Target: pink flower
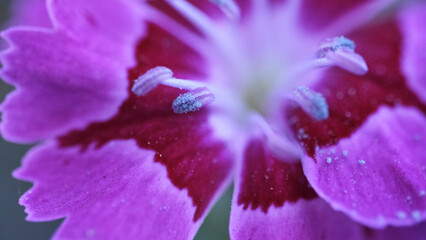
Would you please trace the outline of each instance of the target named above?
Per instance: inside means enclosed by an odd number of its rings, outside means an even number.
[[[22,167],[13,173],[16,178],[33,182],[34,187],[22,196],[20,203],[25,206],[29,221],[44,221],[67,218],[53,237],[60,239],[192,239],[212,205],[234,179],[235,184],[230,227],[230,239],[419,239],[426,234],[426,225],[422,222],[426,217],[426,104],[426,72],[423,66],[426,61],[426,4],[391,15],[389,9],[393,1],[283,0],[139,1],[107,0],[49,0],[46,7],[52,24],[24,12],[16,22],[33,27],[14,27],[2,33],[11,46],[1,54],[2,79],[18,88],[3,102],[1,132],[6,139],[20,143],[41,142],[26,155]],[[33,2],[43,17],[44,1]]]

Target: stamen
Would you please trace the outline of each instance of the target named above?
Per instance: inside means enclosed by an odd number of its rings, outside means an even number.
[[[232,0],[208,0],[211,2],[217,5],[227,17],[233,20],[239,19],[240,17],[240,10],[238,5]]]
[[[143,96],[155,88],[160,84],[165,81],[172,78],[173,76],[173,72],[169,69],[165,67],[156,67],[152,69],[151,69],[144,74],[140,76],[139,77],[135,82],[135,83],[132,88],[132,92],[139,96]]]
[[[352,41],[342,36],[340,37],[326,39],[324,42],[322,42],[316,54],[318,60],[319,66],[327,66],[336,65],[340,67],[345,70],[357,75],[365,75],[368,71],[368,67],[363,57],[355,52],[355,43]]]
[[[301,86],[294,91],[295,95],[295,99],[297,103],[301,106],[303,110],[313,118],[319,121],[327,119],[329,115],[328,106],[326,101],[322,94],[319,93],[307,87],[303,86]]]
[[[189,2],[185,0],[168,0],[167,2],[175,9],[179,12],[199,29],[209,36],[212,36],[217,35],[212,31],[216,28],[215,27],[211,20],[209,16],[208,16],[203,12],[201,10],[194,6]]]
[[[173,77],[173,73],[169,68],[159,66],[152,69],[143,74],[136,80],[132,88],[132,92],[139,96],[143,96],[145,95],[154,89],[160,84],[181,89],[191,90],[202,87],[205,87],[206,85],[200,82],[193,81],[189,80],[179,79]]]
[[[262,116],[258,114],[254,114],[253,119],[260,128],[262,132],[267,139],[267,146],[270,153],[282,160],[286,161],[291,162],[299,161],[302,153],[300,147],[295,143],[294,143],[289,139],[282,135],[280,135],[274,131],[271,127]]]
[[[211,91],[207,88],[205,87],[201,87],[203,88],[198,88],[184,94],[179,95],[174,101],[172,105],[172,108],[174,112],[178,114],[182,114],[199,110],[200,109],[204,106],[209,104],[213,102],[215,98]]]

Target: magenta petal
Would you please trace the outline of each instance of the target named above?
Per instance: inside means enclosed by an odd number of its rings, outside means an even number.
[[[416,93],[419,98],[426,104],[426,71],[425,67],[426,63],[426,29],[424,24],[426,21],[426,4],[421,5],[416,5],[402,14],[400,24],[404,37],[404,41],[403,45],[404,53],[402,63],[403,70],[407,78],[407,82],[412,91]]]
[[[24,161],[23,166],[14,173],[15,177],[25,180],[34,181],[34,187],[21,197],[21,204],[25,206],[29,221],[43,221],[66,217],[65,221],[54,237],[59,239],[190,239],[194,236],[202,221],[193,222],[193,218],[196,208],[186,189],[178,189],[169,179],[166,167],[160,163],[154,161],[155,151],[140,149],[133,140],[112,141],[100,148],[90,147],[82,153],[80,147],[58,148],[52,144],[39,147],[29,153]]]
[[[307,157],[302,160],[305,173],[309,181],[318,194],[330,203],[335,209],[343,211],[352,218],[362,223],[375,228],[383,227],[389,224],[397,226],[411,225],[426,219],[426,158],[426,151],[425,147],[426,139],[426,117],[418,109],[406,107],[396,107],[392,109],[388,107],[382,107],[374,114],[354,133],[348,139],[341,139],[335,146],[325,147],[316,150],[314,159]]]
[[[132,52],[136,38],[140,37],[133,11],[130,6],[119,1],[110,1],[106,4],[95,1],[91,1],[90,7],[81,3],[87,1],[70,1],[74,8],[84,7],[86,11],[93,10],[99,11],[96,15],[82,16],[75,13],[69,9],[63,14],[55,8],[65,7],[65,1],[53,1],[51,6],[58,19],[54,22],[59,29],[55,31],[37,29],[13,29],[2,34],[13,46],[10,50],[2,53],[1,60],[4,65],[0,76],[6,81],[14,85],[18,89],[8,96],[2,105],[2,135],[8,140],[20,142],[30,142],[49,138],[76,128],[82,128],[92,121],[104,120],[115,114],[119,106],[127,95],[127,69],[133,62],[133,56]],[[80,28],[61,29],[61,26],[66,26],[74,24]],[[116,18],[118,22],[113,23],[110,18]],[[117,12],[113,7],[121,9]],[[89,38],[91,34],[95,35]]]
[[[287,203],[280,207],[273,207],[266,213],[256,210],[245,210],[234,202],[232,206],[230,228],[231,240],[242,240],[251,239],[255,240],[266,239],[282,240],[297,239],[347,240],[417,240],[422,239],[426,234],[426,223],[422,223],[418,225],[410,227],[390,227],[383,230],[376,230],[367,228],[353,221],[343,214],[335,211],[326,203],[321,199],[318,198],[313,200],[303,200],[293,203]]]
[[[124,61],[123,64],[133,63],[132,59],[134,52],[135,42],[141,37],[140,33],[143,28],[140,15],[142,14],[137,11],[138,5],[131,1],[115,0],[109,0],[106,2],[102,0],[51,0],[50,5],[53,24],[60,31],[65,32],[68,37],[82,45],[82,47],[95,51],[101,54],[105,57],[110,57],[114,59],[118,62]]]
[[[231,213],[230,234],[232,240],[259,239],[317,239],[338,240],[345,239],[349,240],[362,239],[362,227],[348,219],[344,214],[334,211],[322,200],[318,198],[313,200],[300,200],[294,203],[286,203],[280,207],[273,207],[266,213],[259,210],[245,210],[240,206],[233,204]]]
[[[347,31],[352,26],[353,22],[361,22],[366,20],[370,17],[379,13],[378,10],[390,5],[396,1],[394,0],[347,0],[343,1],[339,0],[302,0],[300,8],[300,22],[303,27],[309,30],[320,31],[334,23],[340,18],[363,8],[366,8],[350,18],[350,22],[345,23]],[[344,20],[348,21],[348,19]]]

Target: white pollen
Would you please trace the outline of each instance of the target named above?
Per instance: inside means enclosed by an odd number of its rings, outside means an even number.
[[[332,161],[331,157],[327,157],[327,161],[326,159],[327,163],[329,163],[329,165]]]
[[[421,137],[419,134],[415,134],[413,137],[414,141],[420,141]]]
[[[346,150],[343,151],[343,156],[347,157],[348,155],[348,151]]]
[[[426,191],[425,190],[421,190],[419,193],[420,198],[421,197],[426,196]]]
[[[174,112],[179,114],[183,114],[200,110],[202,107],[214,101],[214,95],[206,88],[198,88],[194,90],[180,95],[173,101],[172,108]]]
[[[358,160],[358,161],[360,165],[364,165],[366,162],[363,160]]]
[[[407,215],[404,211],[398,211],[396,214],[398,218],[403,219],[404,219],[408,216]]]
[[[413,219],[416,221],[420,221],[421,219],[421,215],[420,211],[416,210],[414,211],[413,211],[411,215],[412,215]]]
[[[95,234],[95,230],[93,229],[87,229],[85,233],[87,237],[92,238],[93,238]]]

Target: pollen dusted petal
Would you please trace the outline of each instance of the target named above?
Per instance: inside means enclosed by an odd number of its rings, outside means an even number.
[[[341,139],[336,146],[318,148],[315,153],[315,161],[308,157],[302,159],[304,171],[309,181],[318,194],[331,204],[335,209],[343,211],[351,217],[363,224],[376,228],[383,227],[387,225],[402,226],[412,225],[426,219],[426,197],[421,193],[426,190],[426,151],[424,147],[426,142],[426,118],[423,113],[413,107],[382,107],[374,114],[353,134],[347,139]],[[326,163],[329,158],[333,159],[331,163]]]
[[[245,210],[234,202],[231,211],[230,232],[231,240],[264,239],[284,240],[293,239],[316,239],[331,240],[402,240],[418,240],[423,238],[426,234],[426,223],[422,223],[411,227],[389,227],[383,230],[379,230],[367,228],[353,221],[344,214],[334,210],[331,206],[319,198],[311,200],[300,200],[294,203],[286,203],[280,207],[273,207],[266,214],[259,210]],[[238,193],[238,188],[234,196]]]
[[[17,178],[35,182],[34,187],[21,197],[20,203],[26,207],[27,219],[31,221],[46,221],[66,217],[64,222],[54,235],[53,239],[165,239],[192,239],[202,221],[193,222],[193,218],[196,208],[186,190],[179,189],[169,181],[166,166],[154,160],[156,156],[154,151],[141,149],[133,140],[119,140],[110,142],[100,148],[90,147],[82,152],[80,147],[58,148],[51,143],[36,148],[27,155],[22,166],[14,174]]]
[[[389,228],[385,230],[378,230],[368,229],[352,220],[344,214],[335,210],[327,203],[316,196],[312,189],[306,187],[307,182],[299,165],[285,164],[270,157],[266,151],[262,141],[254,139],[247,145],[244,160],[240,163],[236,176],[230,223],[230,235],[232,240],[261,239],[275,239],[279,240],[296,239],[318,239],[318,235],[324,240],[339,240],[343,239],[354,240],[397,240],[404,239],[417,240],[422,234],[426,234],[426,223],[409,228]]]
[[[231,240],[262,239],[273,239],[277,240],[298,239],[318,239],[321,235],[321,239],[332,240],[339,240],[343,239],[352,240],[363,240],[363,234],[362,227],[352,221],[345,215],[335,211],[325,202],[319,198],[309,200],[301,199],[295,202],[286,202],[283,206],[271,207],[267,213],[258,210],[246,209],[237,205],[234,200],[231,211],[230,230]],[[234,199],[239,189],[237,187]]]

